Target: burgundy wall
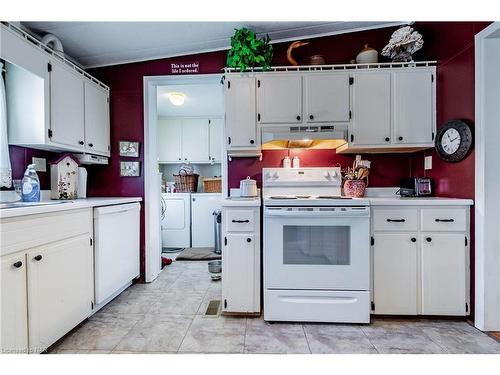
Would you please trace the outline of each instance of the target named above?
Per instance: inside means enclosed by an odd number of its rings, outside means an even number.
[[[197,55],[92,69],[91,73],[101,79],[111,87],[111,125],[112,155],[109,166],[89,168],[89,196],[144,196],[143,176],[135,178],[120,178],[119,173],[119,158],[117,154],[118,140],[135,140],[141,142],[140,162],[143,162],[143,77],[150,75],[165,75],[171,73],[169,63],[199,61],[201,74],[219,73],[225,64],[225,51]],[[489,23],[447,22],[418,23],[413,26],[423,34],[425,42],[423,49],[415,54],[415,60],[438,60],[437,105],[439,125],[446,119],[459,117],[470,121],[474,119],[473,35]],[[299,63],[307,63],[306,57],[315,54],[324,54],[327,63],[348,63],[367,42],[379,52],[387,42],[395,27],[320,38],[311,39],[310,44],[297,51]],[[422,175],[423,156],[433,150],[412,155],[370,155],[366,158],[373,160],[373,169],[369,186],[396,186],[401,176]],[[473,157],[472,153],[464,162],[456,164],[443,163],[434,157],[434,168],[429,175],[437,179],[439,195],[455,197],[474,197]],[[237,187],[240,179],[250,175],[260,181],[260,168],[278,166],[286,151],[264,151],[262,163],[255,159],[237,159],[229,164],[229,186]],[[352,156],[338,155],[334,151],[322,150],[291,150],[291,156],[299,152],[302,166],[325,166],[340,163],[345,166],[352,162]],[[286,50],[289,43],[275,44],[273,65],[286,65]],[[144,216],[143,212],[141,227],[141,274],[144,275]]]
[[[228,168],[229,175],[228,182],[229,188],[238,188],[240,180],[248,176],[256,180],[259,187],[261,186],[262,178],[262,168],[281,167],[283,158],[287,155],[291,158],[298,155],[301,167],[310,167],[333,166],[339,164],[343,167],[351,166],[356,156],[350,155],[336,154],[335,150],[308,150],[292,149],[290,150],[271,150],[263,151],[262,162],[255,158],[235,158],[229,163]],[[371,173],[369,177],[369,187],[391,187],[398,186],[400,177],[410,177],[411,165],[412,165],[411,156],[407,154],[395,155],[381,155],[366,155],[366,159],[372,161]]]
[[[57,153],[16,146],[9,146],[9,150],[12,169],[12,179],[22,179],[26,166],[32,162],[32,157],[36,157],[45,158],[47,161],[47,172],[37,172],[40,180],[41,189],[50,189],[50,168],[49,163],[57,158],[58,154]]]

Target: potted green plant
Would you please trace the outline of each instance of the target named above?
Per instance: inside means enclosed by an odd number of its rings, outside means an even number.
[[[246,28],[239,29],[236,29],[234,34],[231,38],[231,48],[227,55],[227,67],[238,68],[243,71],[249,68],[257,67],[261,67],[266,71],[271,65],[273,54],[273,50],[272,45],[269,44],[270,39],[268,35],[267,35],[262,39],[257,38],[254,32]]]

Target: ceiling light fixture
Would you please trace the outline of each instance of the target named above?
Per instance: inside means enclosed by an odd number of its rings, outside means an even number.
[[[166,94],[172,104],[176,106],[180,106],[184,104],[186,97],[187,96],[183,93],[179,92],[171,92]]]

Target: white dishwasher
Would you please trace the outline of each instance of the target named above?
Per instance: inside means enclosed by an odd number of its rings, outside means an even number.
[[[140,203],[125,204],[99,207],[94,208],[94,237],[95,243],[94,247],[95,291],[95,301],[97,309],[114,297],[130,284],[132,280],[140,275],[140,253],[139,249],[140,221]]]

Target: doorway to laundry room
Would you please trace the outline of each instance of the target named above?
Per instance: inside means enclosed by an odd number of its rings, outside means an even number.
[[[145,130],[149,145],[145,141],[146,164],[146,194],[156,195],[157,199],[145,199],[151,214],[146,216],[149,226],[150,239],[157,237],[158,251],[152,251],[146,239],[150,264],[158,260],[157,269],[158,281],[180,291],[205,292],[210,289],[221,291],[213,286],[221,277],[221,265],[220,213],[225,171],[225,162],[222,157],[224,124],[224,101],[220,75],[193,75],[186,76],[145,77],[145,91],[150,84],[150,89],[145,97],[145,108],[149,108]],[[157,227],[151,217],[156,210],[160,216]],[[157,201],[158,207],[151,207]]]

